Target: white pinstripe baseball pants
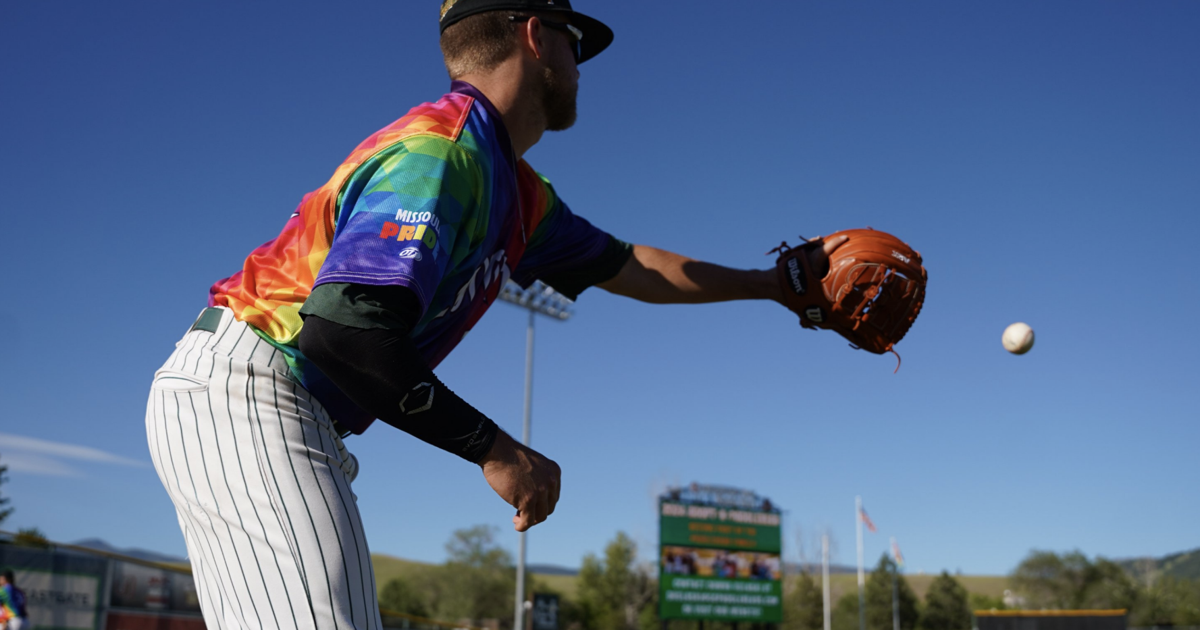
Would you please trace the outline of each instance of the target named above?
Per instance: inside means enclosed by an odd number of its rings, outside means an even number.
[[[206,625],[210,628],[247,629],[270,628],[380,630],[381,624],[369,551],[350,484],[357,472],[357,463],[334,431],[327,413],[306,390],[289,378],[283,355],[223,308],[216,332],[190,330],[155,377],[146,409],[147,436],[154,465],[175,506],[192,566]]]

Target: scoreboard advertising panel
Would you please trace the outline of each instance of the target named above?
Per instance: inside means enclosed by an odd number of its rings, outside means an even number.
[[[781,521],[779,512],[771,507],[770,502],[760,500],[749,506],[698,504],[676,499],[678,492],[659,501],[660,533],[660,619],[697,619],[777,623],[782,621]]]

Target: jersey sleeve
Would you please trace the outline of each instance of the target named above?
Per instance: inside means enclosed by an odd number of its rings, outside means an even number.
[[[452,265],[451,256],[458,238],[469,238],[481,204],[483,177],[481,170],[468,153],[451,140],[436,136],[412,136],[390,147],[359,167],[343,191],[331,249],[313,286],[335,283],[404,287],[416,294],[422,313],[427,309],[439,283]],[[302,313],[323,316],[320,312],[305,308]]]
[[[614,277],[632,254],[632,246],[617,239],[578,216],[559,198],[550,182],[537,173],[540,188],[537,203],[543,216],[530,239],[527,249],[513,276],[514,281],[526,288],[536,280],[541,280],[569,298],[575,299],[584,289]]]

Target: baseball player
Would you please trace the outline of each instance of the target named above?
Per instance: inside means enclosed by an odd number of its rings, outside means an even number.
[[[616,239],[573,213],[550,183],[521,158],[548,131],[566,130],[575,121],[578,66],[608,47],[614,36],[604,23],[573,10],[568,0],[444,0],[440,11],[441,45],[452,83],[449,94],[420,105],[360,143],[325,185],[305,196],[278,236],[250,254],[239,272],[213,285],[206,307],[155,377],[147,406],[147,438],[156,470],[176,507],[207,625],[224,628],[381,628],[367,540],[350,486],[359,468],[342,439],[362,433],[377,419],[479,466],[488,485],[517,510],[513,526],[521,532],[547,519],[559,498],[560,468],[553,460],[513,440],[486,415],[455,394],[433,371],[493,303],[508,279],[527,286],[538,278],[572,299],[590,286],[651,303],[684,303],[783,298],[777,270],[739,271]],[[805,250],[805,267],[819,268],[842,240],[833,239]]]

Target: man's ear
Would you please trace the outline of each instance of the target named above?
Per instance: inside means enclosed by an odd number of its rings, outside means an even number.
[[[523,22],[519,31],[520,41],[520,46],[536,59],[542,59],[546,52],[545,48],[541,40],[543,28],[538,17],[532,17]]]

